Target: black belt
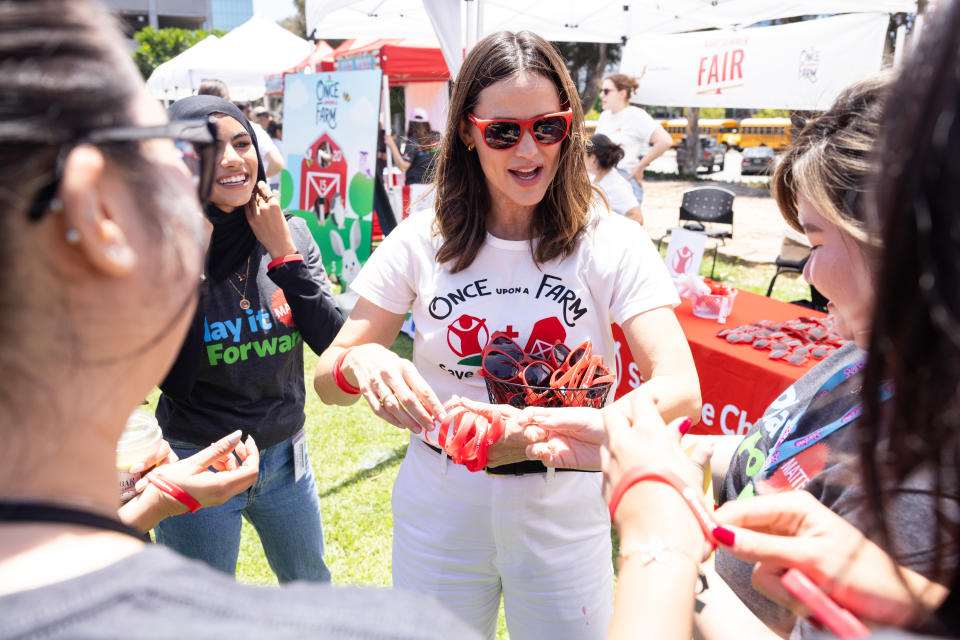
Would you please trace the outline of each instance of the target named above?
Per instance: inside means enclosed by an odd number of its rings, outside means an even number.
[[[484,467],[484,472],[490,475],[514,475],[518,476],[539,473],[546,473],[548,469],[543,463],[537,460],[525,460],[519,462],[502,465],[495,467]],[[444,453],[441,449],[421,439],[421,442],[438,454]],[[576,469],[558,468],[555,470],[564,472],[575,471],[580,471]]]

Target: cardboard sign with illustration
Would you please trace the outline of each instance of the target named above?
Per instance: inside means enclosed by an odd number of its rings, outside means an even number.
[[[284,144],[286,165],[281,180],[281,206],[305,220],[320,249],[327,272],[338,277],[345,287],[353,280],[370,254],[377,138],[381,93],[381,70],[367,70],[287,75],[284,87]]]
[[[706,233],[681,228],[677,228],[672,230],[668,247],[664,260],[670,274],[673,278],[683,274],[699,274],[704,252],[706,237]]]

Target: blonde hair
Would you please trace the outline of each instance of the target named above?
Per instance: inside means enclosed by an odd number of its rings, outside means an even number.
[[[802,193],[822,216],[865,246],[876,242],[866,228],[863,196],[873,165],[873,151],[880,131],[883,100],[892,82],[892,76],[887,72],[868,77],[850,86],[839,95],[828,111],[804,124],[791,143],[776,170],[772,180],[772,191],[783,218],[793,229],[803,232],[798,215],[797,199]]]

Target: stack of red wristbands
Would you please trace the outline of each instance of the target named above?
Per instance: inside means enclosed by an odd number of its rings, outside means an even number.
[[[730,329],[723,329],[716,336],[732,343],[748,344],[759,350],[768,350],[770,359],[780,359],[797,366],[804,366],[810,359],[821,360],[834,351],[848,342],[837,333],[833,315],[822,318],[812,318],[802,317],[782,322],[764,320]]]

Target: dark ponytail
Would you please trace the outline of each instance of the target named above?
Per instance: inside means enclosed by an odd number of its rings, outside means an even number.
[[[589,138],[587,149],[587,154],[595,157],[599,166],[603,170],[608,170],[614,168],[623,158],[625,154],[624,150],[621,145],[615,143],[603,134],[595,134]]]

